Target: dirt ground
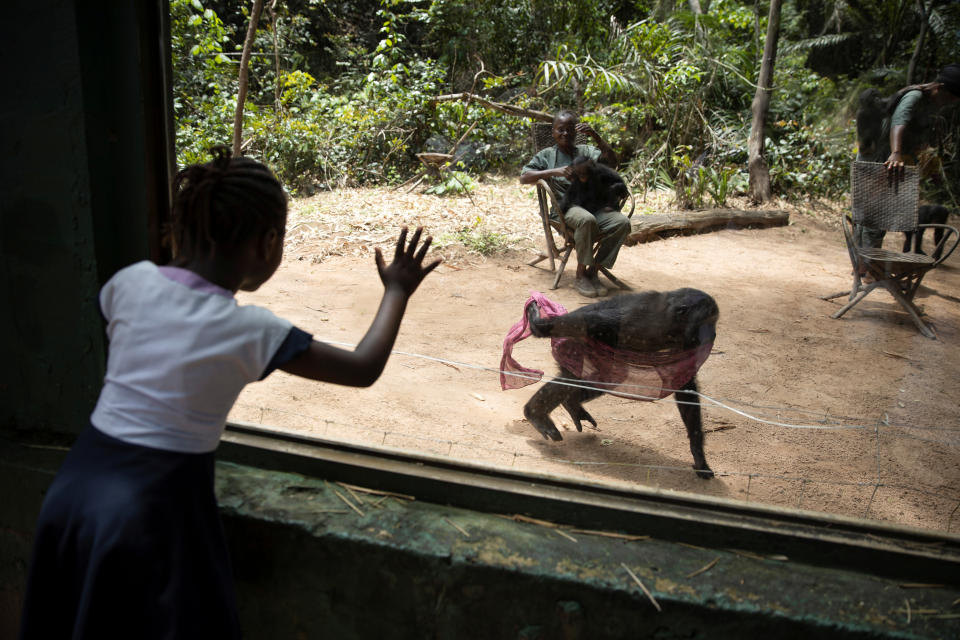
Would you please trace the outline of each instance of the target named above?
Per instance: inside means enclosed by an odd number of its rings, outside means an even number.
[[[527,264],[540,244],[533,191],[508,179],[482,184],[473,197],[445,198],[387,189],[355,190],[323,194],[293,202],[284,262],[273,279],[257,292],[239,295],[240,302],[264,305],[322,340],[355,344],[368,327],[382,295],[371,247],[389,247],[401,224],[424,225],[443,245],[436,251],[448,261],[427,278],[411,301],[392,357],[379,381],[368,390],[313,383],[279,372],[243,391],[230,419],[275,426],[319,436],[603,483],[623,483],[875,519],[951,532],[960,531],[960,428],[957,399],[960,376],[960,250],[926,278],[916,300],[939,339],[925,339],[887,293],[877,290],[840,320],[829,318],[845,298],[825,302],[819,296],[850,288],[850,266],[834,210],[792,206],[790,226],[768,229],[724,230],[624,247],[614,272],[636,290],[668,290],[692,285],[713,295],[721,312],[714,350],[699,372],[700,390],[717,404],[705,401],[706,456],[718,477],[707,481],[695,477],[685,431],[671,397],[652,403],[603,396],[588,405],[600,428],[577,433],[562,409],[553,414],[565,438],[561,443],[544,440],[522,416],[522,406],[539,386],[502,392],[498,375],[503,337],[519,317],[530,291],[540,291],[572,310],[588,302],[573,289],[573,265],[569,265],[558,289],[551,291],[552,273]],[[531,338],[519,344],[513,353],[520,362],[555,375],[548,342]],[[486,259],[450,239],[480,237],[492,230],[510,247]],[[636,215],[666,212],[670,199],[654,195],[638,202]],[[890,234],[889,247],[899,244],[901,234]]]

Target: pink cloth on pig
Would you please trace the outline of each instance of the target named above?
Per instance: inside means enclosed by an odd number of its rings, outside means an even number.
[[[711,352],[712,342],[687,350],[666,350],[654,352],[642,352],[615,348],[591,338],[551,338],[552,354],[555,361],[579,378],[611,394],[636,399],[651,401],[663,398],[681,388],[694,376]],[[535,290],[526,302],[522,319],[511,328],[504,340],[500,371],[501,389],[515,389],[535,383],[542,378],[543,371],[522,366],[512,356],[513,345],[531,335],[526,313],[528,305],[536,303],[540,310],[540,316],[546,318],[566,314],[566,310],[561,304],[551,301]]]

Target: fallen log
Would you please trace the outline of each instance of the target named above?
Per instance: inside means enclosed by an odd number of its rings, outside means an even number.
[[[631,231],[625,241],[626,246],[658,240],[669,236],[699,233],[725,228],[742,228],[784,226],[789,223],[789,215],[786,211],[772,210],[711,209],[699,211],[679,212],[667,215],[643,215],[631,217]]]

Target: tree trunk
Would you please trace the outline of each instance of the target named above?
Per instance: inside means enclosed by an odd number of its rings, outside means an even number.
[[[276,10],[277,0],[272,0],[269,9],[271,20],[273,38],[275,69],[275,111],[279,114],[281,109],[280,98],[281,78],[279,57],[278,48],[278,24],[276,14]]]
[[[696,16],[695,21],[695,31],[697,39],[702,41],[706,36],[704,28],[700,21],[700,17],[706,15],[709,9],[709,0],[688,0],[690,11]]]
[[[767,201],[772,197],[769,169],[764,156],[764,133],[766,117],[769,107],[780,22],[781,0],[770,0],[767,31],[764,49],[755,96],[752,105],[753,118],[748,143],[749,194],[752,201],[757,204]]]
[[[677,235],[687,235],[731,228],[763,228],[789,225],[789,213],[785,211],[724,209],[707,209],[709,210],[685,212],[677,214],[635,216],[631,220],[631,230],[624,243],[628,246],[654,241]]]
[[[923,0],[916,0],[917,8],[921,21],[919,34],[916,45],[907,68],[906,79],[906,85],[914,84],[914,79],[918,60],[925,41],[925,38],[928,27],[928,13]]]
[[[253,7],[241,57],[239,77],[239,87],[235,114],[232,147],[233,156],[240,156],[244,105],[248,86],[248,67],[259,17],[263,7],[263,0],[254,0]]]

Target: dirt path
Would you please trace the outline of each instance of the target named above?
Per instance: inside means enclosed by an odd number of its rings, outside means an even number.
[[[311,383],[279,372],[245,390],[230,418],[329,437],[607,483],[627,483],[883,520],[955,532],[960,530],[960,429],[957,400],[960,371],[960,253],[927,278],[917,297],[940,340],[925,339],[887,293],[877,291],[839,321],[829,317],[842,303],[821,301],[818,296],[848,288],[850,267],[839,230],[813,217],[795,214],[791,226],[761,230],[730,230],[666,240],[625,248],[614,271],[637,290],[695,286],[713,295],[722,309],[716,343],[699,376],[701,392],[752,417],[718,406],[705,407],[706,454],[718,477],[706,482],[694,476],[684,429],[671,398],[650,404],[603,396],[589,405],[600,429],[576,433],[562,410],[554,413],[565,439],[558,443],[544,441],[522,417],[522,406],[537,387],[501,392],[497,373],[504,334],[518,320],[529,291],[538,290],[572,310],[587,302],[572,289],[572,266],[556,291],[550,291],[551,273],[525,264],[532,256],[536,229],[528,194],[506,183],[476,196],[487,222],[516,209],[527,212],[531,233],[510,236],[519,249],[485,260],[451,244],[444,251],[453,259],[426,280],[411,302],[395,349],[412,355],[395,355],[374,387],[360,390]],[[436,197],[420,208],[415,200],[374,217],[381,192],[357,196],[364,205],[336,207],[337,199],[300,206],[290,223],[312,230],[309,239],[290,233],[287,254],[277,275],[257,293],[240,295],[241,302],[262,304],[323,340],[356,343],[367,328],[382,294],[369,244],[391,237],[399,222],[436,205]],[[519,362],[555,373],[547,342],[529,339],[514,350]],[[438,209],[453,230],[475,225],[476,205],[446,203]],[[365,207],[369,224],[346,234],[334,230],[344,211]],[[432,219],[425,222],[436,236],[446,232]],[[794,428],[834,426],[841,429]]]

